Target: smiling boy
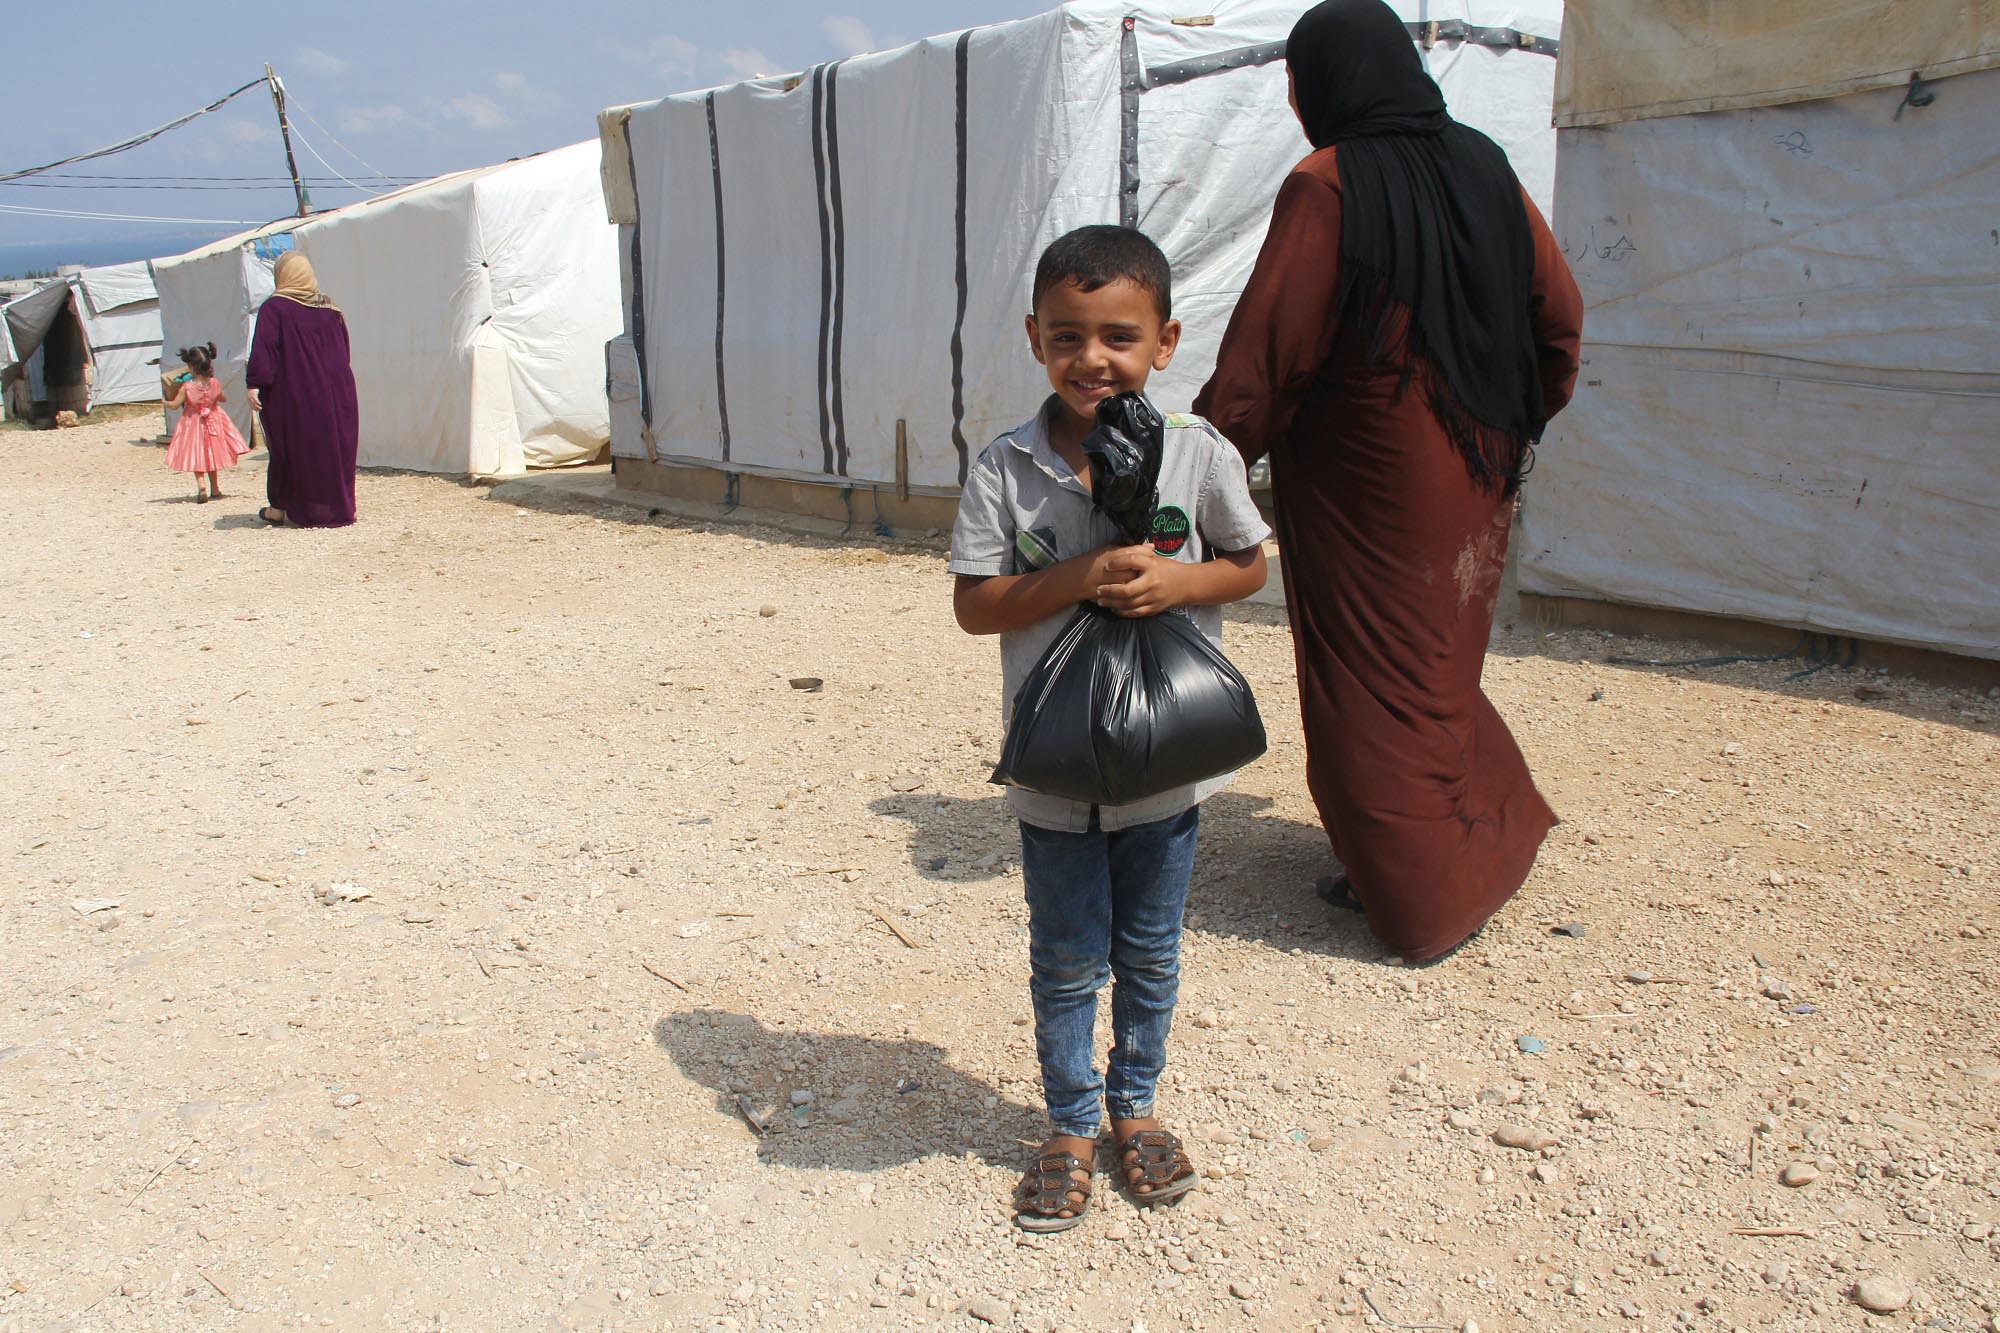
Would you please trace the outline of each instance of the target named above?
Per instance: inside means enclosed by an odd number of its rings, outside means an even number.
[[[1075,605],[1088,600],[1125,617],[1181,610],[1219,646],[1222,606],[1253,594],[1267,577],[1261,543],[1270,533],[1251,500],[1240,455],[1198,417],[1169,416],[1150,544],[1121,547],[1111,521],[1091,506],[1091,465],[1082,447],[1100,402],[1121,392],[1143,392],[1151,374],[1170,365],[1182,331],[1171,315],[1171,272],[1158,246],[1134,229],[1093,225],[1054,241],[1039,262],[1026,329],[1031,352],[1046,369],[1053,394],[1033,419],[990,444],[968,474],[954,530],[950,563],[957,623],[970,634],[1000,634],[1006,708]],[[1197,1180],[1184,1146],[1153,1114],[1178,987],[1180,933],[1197,838],[1200,801],[1227,783],[1228,775],[1127,805],[1091,805],[1008,788],[1021,828],[1037,1050],[1052,1133],[1014,1192],[1015,1222],[1031,1232],[1064,1231],[1080,1222],[1090,1202],[1101,1104],[1110,1111],[1113,1153],[1135,1203],[1156,1204],[1184,1195]],[[1093,1060],[1098,991],[1112,978],[1112,1048],[1102,1075]]]

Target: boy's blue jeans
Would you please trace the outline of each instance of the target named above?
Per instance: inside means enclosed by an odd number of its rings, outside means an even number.
[[[1180,937],[1199,824],[1199,806],[1169,819],[1108,833],[1098,829],[1095,817],[1086,833],[1058,832],[1022,823],[1023,869],[1030,920],[1031,985],[1039,1061],[1049,1117],[1055,1133],[1094,1139],[1100,1121],[1100,1099],[1119,1120],[1151,1114],[1178,989]],[[1093,1062],[1097,996],[1107,979],[1112,979],[1112,1048],[1106,1076],[1100,1076]]]

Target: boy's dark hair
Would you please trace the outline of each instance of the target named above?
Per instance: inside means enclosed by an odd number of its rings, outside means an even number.
[[[212,373],[212,363],[217,354],[217,346],[212,342],[178,350],[178,355],[185,365],[198,376],[207,377]]]
[[[1088,226],[1073,230],[1050,244],[1039,259],[1033,286],[1033,299],[1036,310],[1046,291],[1068,282],[1089,293],[1118,280],[1126,280],[1153,296],[1162,322],[1171,318],[1171,267],[1165,255],[1151,239],[1134,228],[1106,224]]]

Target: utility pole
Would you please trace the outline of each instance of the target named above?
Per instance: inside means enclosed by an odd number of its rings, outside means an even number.
[[[287,162],[296,196],[299,216],[304,218],[313,212],[308,192],[299,175],[292,146],[282,84],[272,68],[267,62],[266,67],[267,79],[277,112],[279,126],[284,143]]]

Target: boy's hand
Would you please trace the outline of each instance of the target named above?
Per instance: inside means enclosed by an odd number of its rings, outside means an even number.
[[[1119,615],[1134,618],[1150,617],[1190,603],[1189,565],[1160,555],[1150,546],[1140,545],[1113,550],[1104,560],[1106,579],[1096,590],[1096,599],[1101,606]]]
[[[1133,577],[1130,572],[1119,568],[1113,563],[1118,557],[1143,548],[1123,547],[1113,544],[1105,544],[1076,559],[1080,567],[1075,576],[1079,592],[1078,600],[1098,600],[1099,593],[1107,586],[1121,584]]]

